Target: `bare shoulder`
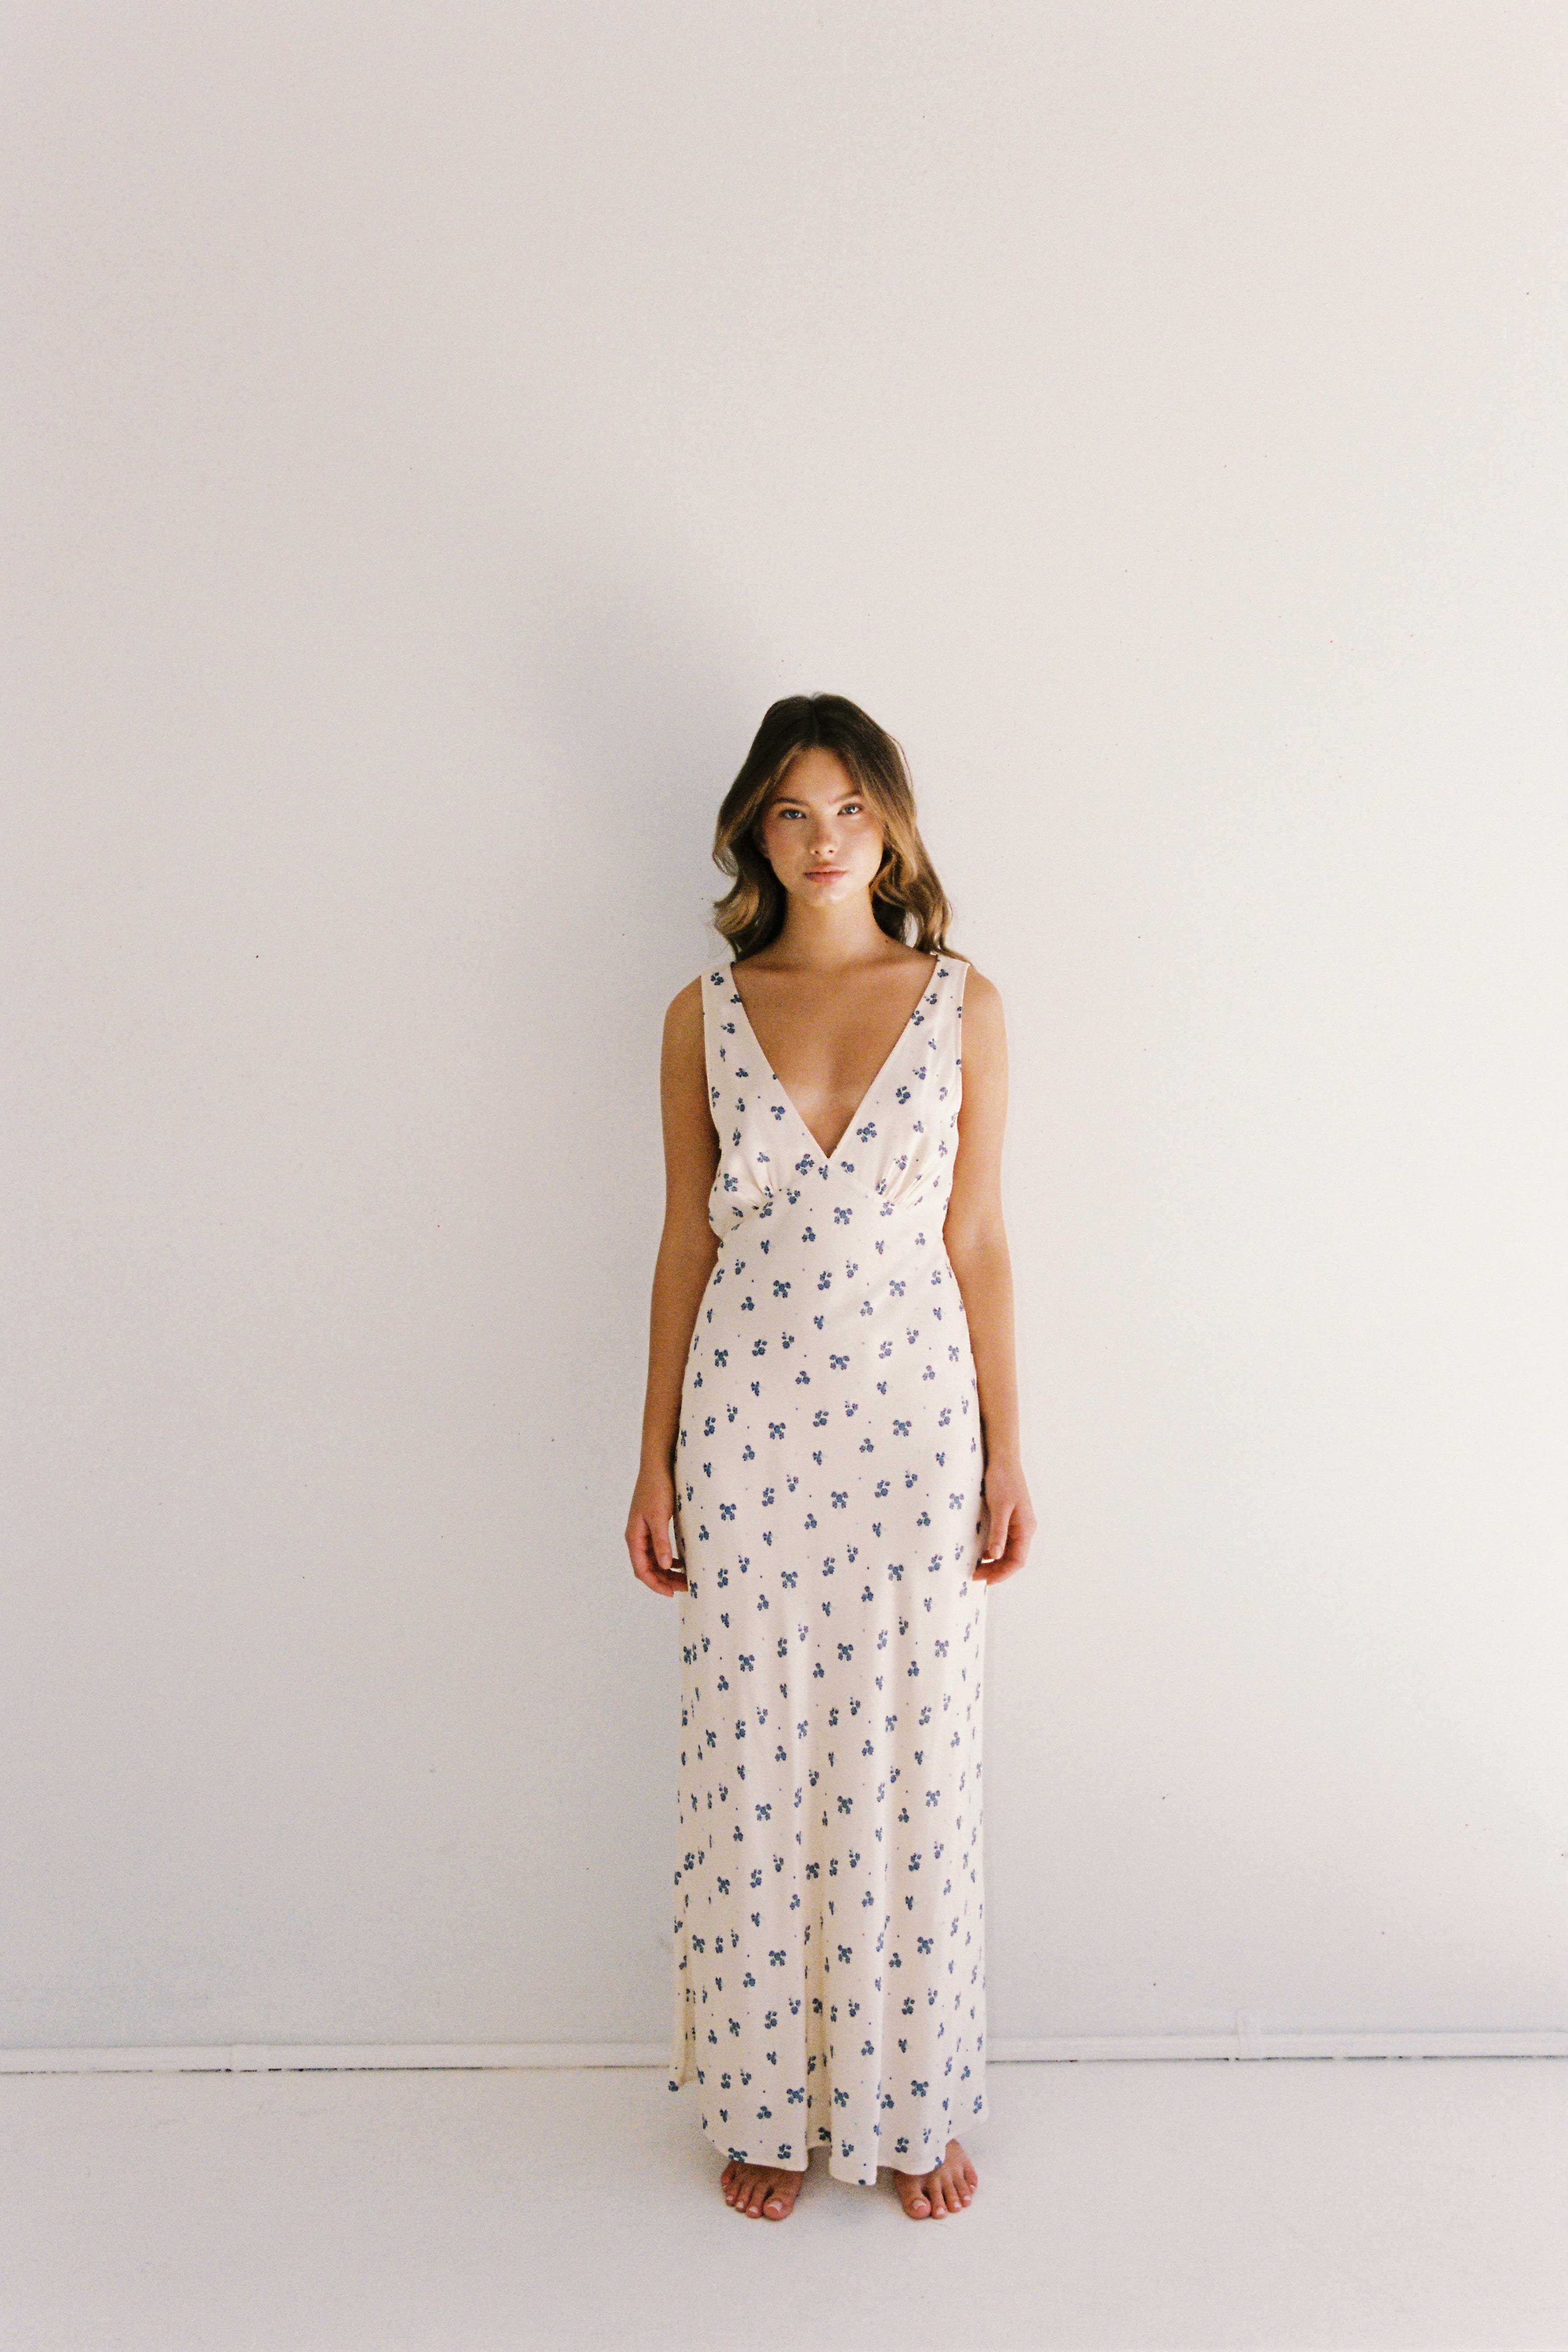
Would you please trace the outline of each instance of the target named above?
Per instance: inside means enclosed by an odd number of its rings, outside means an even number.
[[[702,975],[683,985],[667,1005],[664,1021],[660,1062],[667,1137],[682,1153],[701,1147],[700,1156],[715,1147],[716,1134],[709,1109]]]
[[[689,1032],[694,1024],[700,1028],[703,980],[698,975],[684,985],[668,1004],[664,1018],[666,1030],[673,1034]]]
[[[1007,1045],[1001,993],[995,983],[971,965],[965,985],[962,1005],[962,1052],[966,1090],[972,1103],[994,1089],[999,1097],[1006,1085]]]
[[[682,1084],[695,1085],[699,1074],[705,1074],[706,1054],[702,994],[703,983],[700,974],[683,986],[667,1004],[663,1024],[662,1061],[667,1076],[677,1078]]]
[[[977,1034],[1000,1039],[1004,1030],[1004,1013],[1001,994],[995,983],[971,963],[965,984],[963,997],[963,1016],[967,1041]]]

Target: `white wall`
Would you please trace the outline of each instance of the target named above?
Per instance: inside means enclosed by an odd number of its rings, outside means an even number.
[[[707,958],[713,815],[770,698],[826,687],[859,698],[905,742],[960,948],[1003,989],[1014,1063],[1007,1177],[1036,1556],[993,1600],[988,1684],[988,1909],[993,2034],[1478,2027],[1562,2026],[1568,1945],[1564,1282],[1564,16],[1556,5],[1353,5],[328,6],[19,8],[5,37],[7,521],[6,1142],[0,2043],[640,2039],[666,2033],[677,1681],[675,1612],[633,1583],[623,1554],[662,1194],[655,1058],[663,1005]]]

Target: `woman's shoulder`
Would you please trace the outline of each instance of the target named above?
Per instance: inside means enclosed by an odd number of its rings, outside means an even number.
[[[961,1003],[963,1067],[972,1093],[990,1076],[1005,1073],[1008,1057],[1007,1034],[1001,993],[995,984],[971,964],[966,977]]]
[[[947,960],[967,967],[966,1001],[980,1000],[999,1002],[999,992],[993,982],[988,977],[967,958],[957,957]]]
[[[943,956],[944,964],[964,964],[967,971],[964,975],[964,994],[967,997],[997,996],[997,989],[992,982],[988,980],[973,960],[956,948],[951,948]]]
[[[1002,997],[997,985],[967,959],[956,959],[967,966],[963,992],[963,1013],[967,1034],[1000,1029],[1003,1019]]]
[[[669,1034],[676,1036],[694,1032],[700,1033],[703,1024],[703,995],[709,980],[709,969],[705,969],[682,986],[667,1003],[664,1015],[664,1026]]]

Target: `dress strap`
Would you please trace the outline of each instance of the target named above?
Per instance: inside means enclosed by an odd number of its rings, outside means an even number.
[[[727,1012],[727,1000],[733,989],[728,962],[706,966],[700,976],[705,1061],[709,1109],[716,1129],[722,1135],[718,1111],[727,1088],[733,1082],[733,1055],[727,1049],[732,1040],[734,1025]]]
[[[956,1051],[961,1034],[963,1004],[970,966],[967,960],[952,957],[943,959],[948,970],[947,996],[948,1012]]]

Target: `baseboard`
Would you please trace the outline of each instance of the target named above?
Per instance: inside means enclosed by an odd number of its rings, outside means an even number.
[[[236,2044],[0,2049],[0,2074],[340,2072],[433,2069],[447,2071],[619,2067],[667,2070],[669,2048],[643,2042],[531,2042],[481,2044]],[[1270,2033],[1249,2030],[1207,2035],[1069,2036],[998,2040],[988,2053],[990,2063],[1241,2059],[1568,2058],[1568,2029],[1512,2031]]]

